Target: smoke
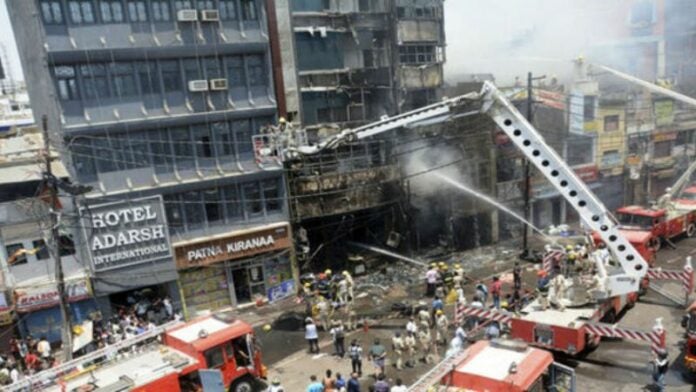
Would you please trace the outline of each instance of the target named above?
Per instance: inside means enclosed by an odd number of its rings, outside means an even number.
[[[455,0],[445,2],[445,26],[447,42],[445,73],[448,80],[454,83],[464,74],[477,73],[492,73],[501,84],[510,84],[517,75],[522,79],[528,70],[538,74],[555,75],[562,81],[567,80],[573,69],[571,61],[579,56],[589,56],[603,46],[618,37],[626,27],[627,10],[626,1],[586,0],[488,0],[484,2]]]

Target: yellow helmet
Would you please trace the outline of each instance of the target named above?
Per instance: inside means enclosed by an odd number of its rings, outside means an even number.
[[[442,315],[443,313],[443,311],[441,310],[437,310],[436,313],[438,315]]]
[[[437,267],[437,263],[434,263],[434,262],[430,264],[430,267],[433,268]]]
[[[444,270],[447,270],[448,268],[448,266],[447,265],[443,265],[441,268]]]
[[[304,284],[305,289],[306,288],[310,288],[311,287],[311,283],[307,282]]]
[[[270,324],[265,324],[263,327],[263,331],[266,332],[270,332],[272,328]]]
[[[461,268],[461,265],[457,263],[458,264],[454,264],[454,268],[458,269]]]
[[[576,255],[573,253],[572,253],[568,255],[568,259],[570,260],[574,260],[576,259]]]
[[[326,269],[325,272],[326,275],[330,275],[332,274],[332,270],[330,269]]]
[[[565,251],[569,251],[573,250],[573,246],[571,245],[566,245],[565,249],[567,250]]]
[[[342,272],[342,275],[347,276],[349,275],[349,272],[345,270]]]
[[[279,123],[284,124],[282,123],[286,123],[286,119],[284,117],[280,117],[279,119]]]
[[[508,302],[506,301],[502,301],[501,303],[501,307],[506,308],[509,306]]]

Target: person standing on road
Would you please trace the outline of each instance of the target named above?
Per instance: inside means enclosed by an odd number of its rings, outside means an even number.
[[[347,386],[346,380],[342,377],[341,373],[336,373],[336,379],[334,385],[337,392],[346,392],[346,384]]]
[[[653,360],[653,371],[652,376],[654,384],[657,388],[657,392],[663,392],[665,389],[665,376],[669,368],[668,353],[666,349],[659,349],[655,356]]]
[[[417,331],[415,332],[408,332],[404,338],[404,344],[406,348],[407,357],[406,364],[407,367],[411,367],[415,366],[415,361],[414,361],[417,349],[416,344],[416,335]]]
[[[444,303],[441,297],[436,296],[433,301],[431,307],[431,325],[435,325],[436,318],[437,314],[438,311],[442,311],[444,308]]]
[[[438,280],[439,275],[436,263],[432,263],[429,268],[425,275],[426,285],[426,296],[431,297],[434,295]]]
[[[375,376],[383,375],[385,370],[385,362],[387,354],[385,347],[381,344],[379,339],[375,339],[373,345],[370,349],[369,354],[369,358],[373,361],[375,369]]]
[[[373,387],[374,392],[389,392],[390,390],[390,386],[388,382],[387,383],[386,378],[384,374],[380,374],[377,378],[377,380]]]
[[[332,371],[328,368],[325,373],[326,376],[323,380],[322,385],[323,383],[324,392],[336,392],[335,385],[335,381],[332,375]]]
[[[407,333],[417,333],[418,328],[414,318],[415,317],[411,316],[408,321],[405,328]]]
[[[441,309],[436,312],[436,344],[447,344],[447,335],[448,335],[447,331],[449,327],[449,321],[447,317]]]
[[[396,361],[395,365],[397,370],[403,370],[403,355],[406,348],[405,344],[400,332],[396,332],[392,339],[392,349],[396,355]]]
[[[334,355],[338,356],[343,359],[345,355],[345,332],[342,324],[339,320],[338,322],[334,322],[334,325],[330,332],[332,336],[333,341],[335,350]]]
[[[478,281],[475,288],[476,292],[476,294],[480,300],[483,305],[485,306],[487,302],[488,293],[488,289],[484,283],[480,281]]]
[[[521,267],[518,260],[514,262],[513,273],[513,287],[515,291],[520,290],[521,290],[522,286],[522,272]]]
[[[277,376],[272,381],[271,386],[265,391],[270,392],[285,392],[285,390],[281,385],[280,380]]]
[[[497,309],[500,309],[500,297],[502,289],[502,283],[499,278],[500,277],[494,276],[492,280],[492,283],[490,288],[489,291],[491,293],[493,301],[493,307]]]
[[[354,372],[353,372],[350,379],[348,380],[347,385],[347,392],[361,392],[360,386],[359,377],[358,373]]]
[[[311,375],[310,378],[310,383],[307,388],[306,392],[325,392],[324,386],[317,379],[316,375]]]
[[[309,347],[309,353],[311,354],[319,352],[318,339],[318,334],[317,327],[312,318],[308,317],[305,321],[305,339],[307,340]]]
[[[349,356],[351,360],[352,374],[358,374],[358,376],[362,376],[362,358],[363,350],[358,341],[354,339],[351,343],[349,350]]]
[[[408,390],[409,389],[405,386],[403,384],[402,380],[399,378],[397,378],[395,382],[395,385],[391,388],[390,392],[407,392]]]

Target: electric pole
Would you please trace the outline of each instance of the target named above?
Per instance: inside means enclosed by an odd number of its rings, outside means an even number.
[[[68,310],[68,303],[66,294],[63,269],[61,257],[62,249],[58,218],[56,209],[59,204],[58,197],[58,186],[52,172],[50,145],[47,122],[47,115],[42,115],[42,127],[44,142],[44,150],[46,171],[44,177],[44,184],[47,185],[50,193],[50,205],[49,210],[51,230],[51,238],[49,247],[53,250],[49,253],[53,256],[55,269],[55,277],[57,288],[62,325],[61,331],[63,351],[63,360],[67,361],[72,359],[72,336],[71,325]]]

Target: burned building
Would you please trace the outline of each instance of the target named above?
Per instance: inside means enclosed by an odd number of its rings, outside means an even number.
[[[378,0],[372,1],[292,0],[291,7],[301,120],[311,142],[330,136],[343,129],[351,128],[435,102],[443,80],[444,44],[443,5],[441,0]],[[340,239],[347,238],[382,241],[392,233],[391,238],[398,238],[407,219],[402,177],[394,151],[394,132],[365,142],[356,142],[310,156],[303,156],[288,167],[288,184],[291,212],[297,231],[313,251],[324,245],[322,260],[337,259],[329,255],[334,251],[344,252]]]

